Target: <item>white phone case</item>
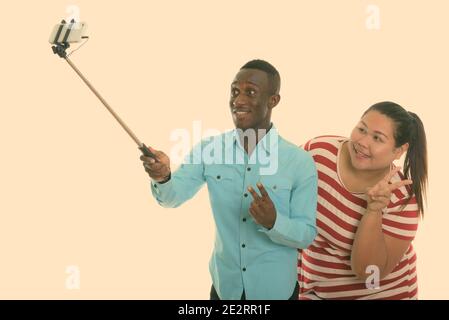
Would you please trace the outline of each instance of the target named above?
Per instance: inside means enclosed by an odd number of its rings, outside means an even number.
[[[86,35],[87,28],[87,24],[84,22],[75,22],[72,26],[68,37],[65,42],[74,43],[80,42],[84,39],[82,37]],[[62,42],[71,23],[67,23],[63,24],[60,23],[55,26],[49,38],[49,41],[51,44],[60,43]],[[55,38],[62,24],[63,27],[57,39]]]

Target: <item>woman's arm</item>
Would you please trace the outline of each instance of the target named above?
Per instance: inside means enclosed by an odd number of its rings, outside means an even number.
[[[383,211],[390,202],[391,195],[392,191],[405,185],[411,184],[412,180],[404,180],[394,183],[390,183],[391,178],[401,169],[397,167],[388,174],[378,183],[367,191],[367,209],[362,218],[358,227],[353,244],[351,256],[351,264],[353,272],[361,279],[366,280],[371,274],[371,268],[367,274],[367,268],[373,266],[378,268],[380,279],[390,274],[402,258],[410,245],[411,240],[406,240],[395,238],[385,234],[382,229],[382,221]]]
[[[360,279],[365,280],[371,275],[371,269],[367,273],[367,268],[371,266],[376,266],[379,271],[380,280],[390,274],[403,257],[410,245],[411,240],[404,240],[392,237],[383,233],[382,228],[382,211],[371,211],[367,210],[362,218],[355,236],[351,256],[351,265],[354,272]]]

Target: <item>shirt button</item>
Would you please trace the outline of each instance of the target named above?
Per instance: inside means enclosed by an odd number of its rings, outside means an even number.
[[[248,197],[248,194],[246,193],[245,192],[244,197]]]
[[[242,248],[245,248],[247,246],[244,244],[242,244]]]
[[[217,179],[220,179],[222,177],[219,175],[218,174]]]
[[[243,270],[244,273],[246,270],[246,268],[241,269]]]
[[[273,187],[274,191],[277,187],[275,184]]]
[[[248,166],[247,171],[251,171],[251,168],[249,167]]]
[[[245,221],[248,219],[244,218],[242,220],[243,222],[247,222]]]
[[[154,184],[154,188],[157,188],[157,186],[158,185]]]

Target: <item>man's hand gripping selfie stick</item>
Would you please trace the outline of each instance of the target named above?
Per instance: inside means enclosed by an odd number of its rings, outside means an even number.
[[[84,76],[67,56],[66,49],[71,46],[67,40],[75,23],[76,22],[72,19],[61,42],[57,40],[59,38],[63,29],[66,24],[65,20],[62,20],[53,42],[55,44],[52,47],[53,52],[58,55],[62,58],[66,60],[67,62],[78,75],[97,97],[107,109],[114,117],[128,134],[136,143],[143,154],[144,155],[152,158],[156,161],[158,161],[156,156],[152,153],[144,143],[142,143],[132,131],[109,105],[107,102]]]

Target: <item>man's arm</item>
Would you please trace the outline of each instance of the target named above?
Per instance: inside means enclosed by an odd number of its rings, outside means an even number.
[[[316,225],[317,189],[317,175],[314,162],[311,157],[307,157],[305,161],[301,161],[297,173],[300,177],[297,184],[293,186],[290,203],[290,213],[278,212],[265,189],[263,185],[257,184],[262,196],[258,196],[254,189],[248,188],[254,199],[249,211],[257,223],[265,228],[261,230],[266,233],[272,241],[287,246],[297,248],[307,248],[312,242],[317,234]]]
[[[184,159],[184,163],[172,174],[169,168],[169,158],[163,153],[153,149],[151,150],[156,156],[158,160],[157,162],[146,157],[140,157],[144,162],[144,166],[149,175],[152,180],[151,187],[152,194],[161,206],[166,207],[177,207],[194,196],[205,182],[204,177],[204,168],[201,159],[201,153],[197,151],[201,149],[199,145],[192,150],[192,152]]]

